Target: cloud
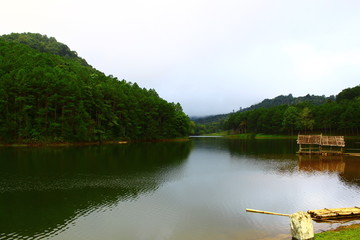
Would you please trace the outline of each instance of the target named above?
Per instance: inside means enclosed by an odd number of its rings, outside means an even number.
[[[307,44],[292,44],[294,45],[285,46],[284,49],[286,53],[289,57],[292,64],[295,72],[299,80],[304,81],[310,81],[322,79],[329,77],[339,71],[345,66],[355,66],[360,67],[360,48],[355,51],[347,52],[321,52],[312,46]]]

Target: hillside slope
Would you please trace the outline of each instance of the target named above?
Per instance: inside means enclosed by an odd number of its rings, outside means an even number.
[[[358,113],[360,104],[358,104],[360,95],[360,86],[355,86],[357,87],[345,89],[338,94],[336,98],[333,96],[328,97],[322,96],[308,95],[301,97],[293,97],[291,94],[278,96],[272,99],[266,99],[259,103],[232,113],[190,119],[196,123],[195,134],[204,134],[228,130],[239,133],[251,132],[275,134],[292,133],[295,131],[311,131],[315,130],[326,133],[331,133],[335,132],[343,134],[354,135],[358,135],[360,125]]]
[[[0,142],[50,142],[73,141],[97,141],[129,139],[151,139],[180,137],[188,135],[190,121],[183,112],[180,104],[170,103],[159,97],[155,90],[141,88],[135,83],[127,82],[104,74],[88,65],[64,44],[57,43],[54,39],[26,33],[28,34],[16,34],[17,39],[27,38],[26,43],[20,43],[16,40],[8,40],[9,36],[0,36],[0,113]],[[50,39],[48,46],[42,47],[44,39]],[[63,46],[53,50],[52,46]],[[32,47],[28,46],[30,41]]]

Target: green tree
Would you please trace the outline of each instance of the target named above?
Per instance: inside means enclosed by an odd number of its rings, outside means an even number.
[[[314,126],[315,121],[314,120],[310,108],[306,107],[300,112],[298,122],[298,126],[300,130],[308,130],[312,131]]]
[[[299,117],[298,109],[297,108],[293,106],[289,106],[284,112],[282,124],[285,129],[289,129],[288,130],[291,135],[293,135],[295,127],[297,126],[297,122]]]

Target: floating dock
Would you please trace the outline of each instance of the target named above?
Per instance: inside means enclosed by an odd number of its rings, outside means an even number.
[[[353,207],[351,208],[341,208],[327,209],[327,208],[316,210],[309,210],[308,212],[314,221],[319,221],[319,222],[323,221],[332,220],[341,220],[353,218],[354,219],[360,219],[360,207]]]

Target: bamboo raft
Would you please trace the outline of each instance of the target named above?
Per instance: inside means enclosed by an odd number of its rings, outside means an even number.
[[[309,210],[308,212],[311,216],[314,221],[338,220],[353,218],[356,219],[360,219],[360,207],[353,207],[351,208],[341,208],[327,209],[327,208],[316,210]]]
[[[285,216],[290,218],[290,224],[292,239],[314,239],[314,230],[312,221],[320,222],[341,223],[347,221],[360,220],[360,207],[354,207],[352,208],[341,208],[327,209],[327,208],[316,210],[310,210],[306,213],[301,211],[293,214],[287,214],[271,212],[251,209],[246,209],[247,212],[275,215],[281,216]]]
[[[360,207],[352,207],[350,208],[339,208],[329,209],[327,208],[315,210],[308,210],[307,213],[311,216],[312,220],[319,222],[327,222],[329,221],[334,222],[338,221],[342,222],[342,220],[359,220],[360,218]],[[292,214],[287,214],[270,212],[251,209],[246,209],[247,212],[266,214],[282,216],[286,216],[290,217],[291,215]]]

